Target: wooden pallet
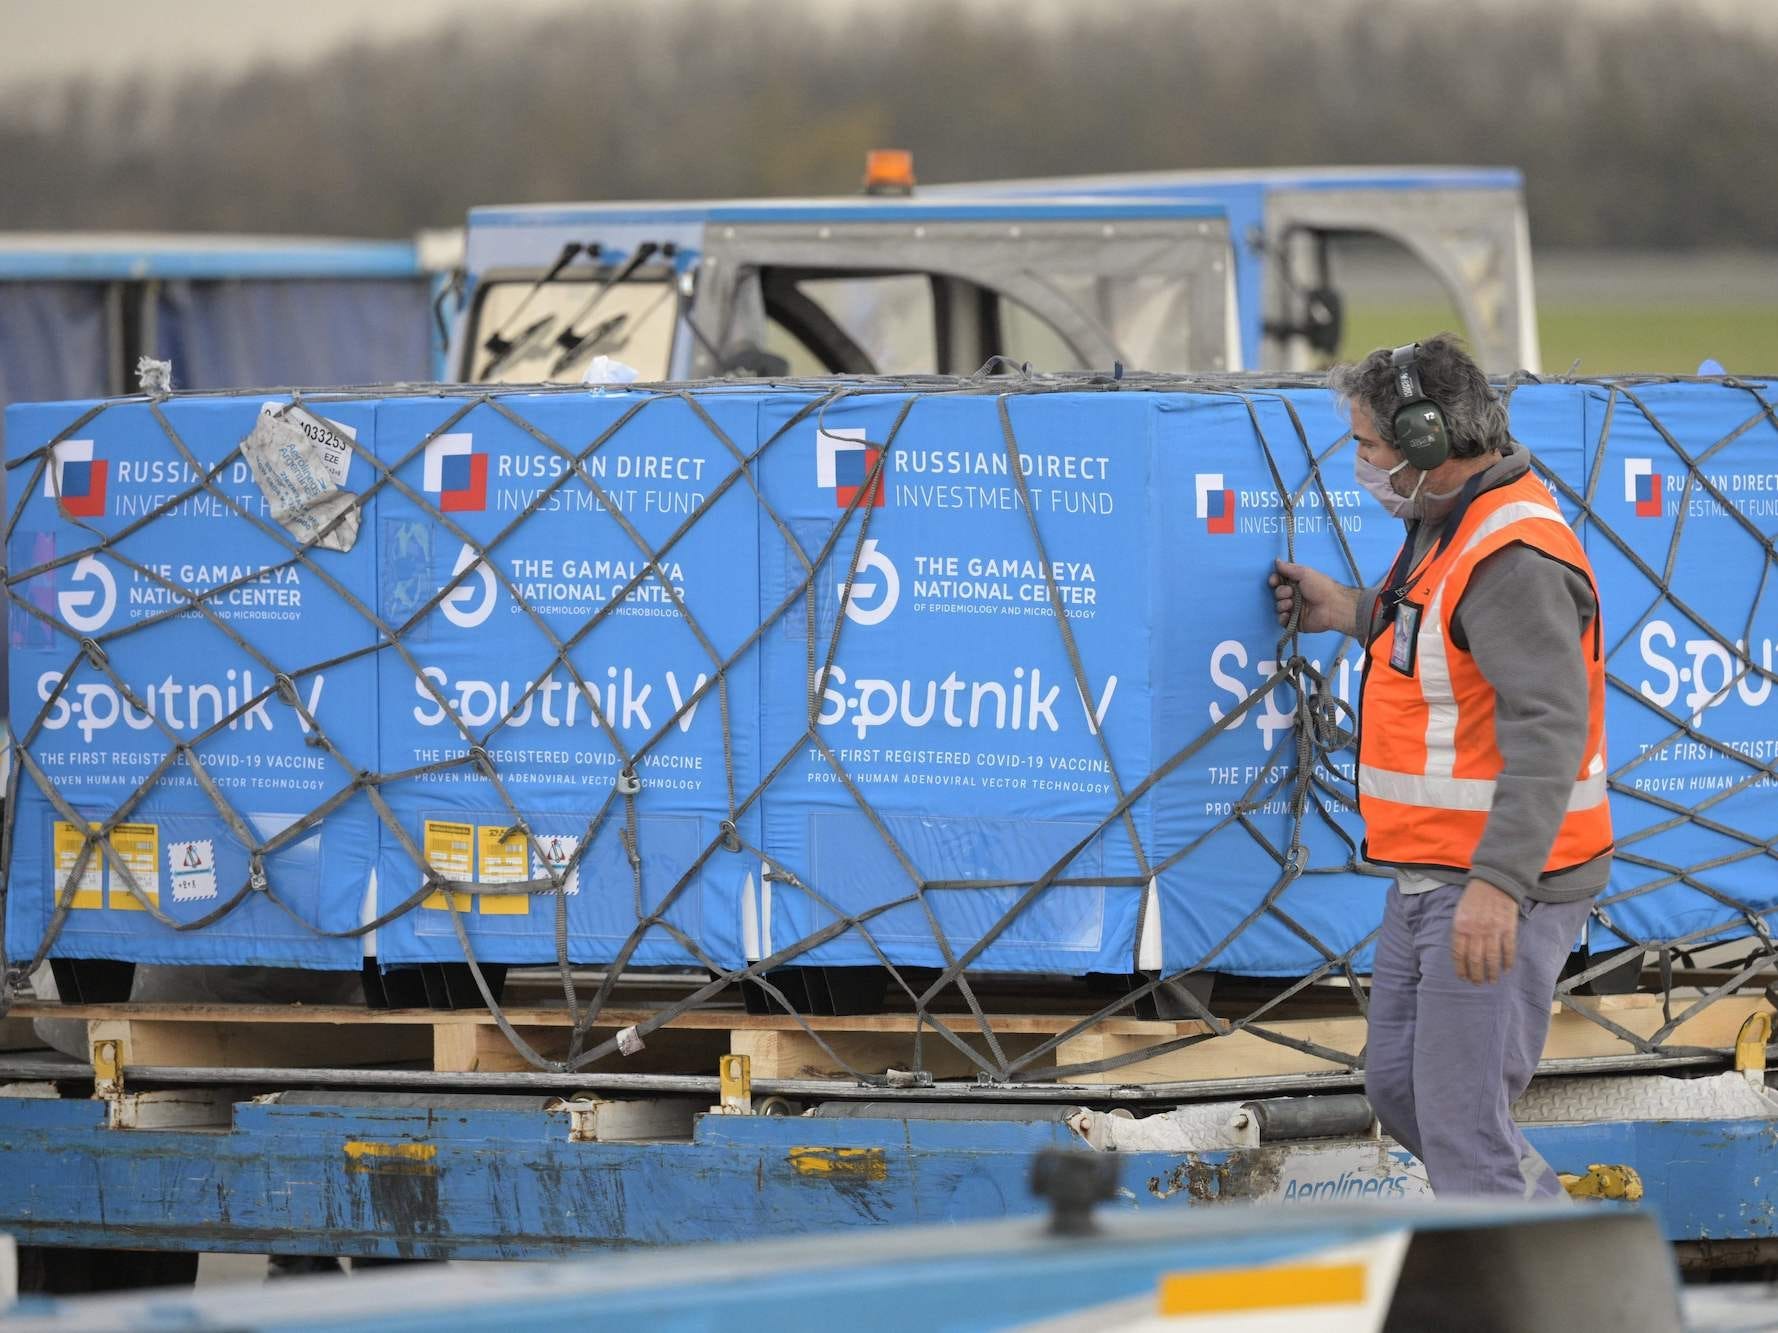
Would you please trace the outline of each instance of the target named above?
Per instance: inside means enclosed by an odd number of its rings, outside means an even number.
[[[419,1068],[442,1072],[520,1072],[533,1070],[485,1011],[367,1010],[353,1007],[134,1003],[113,1005],[22,1004],[13,1011],[17,1016],[87,1020],[89,1044],[110,1040],[123,1043],[123,1064],[136,1067]],[[595,1072],[715,1074],[720,1055],[732,1052],[751,1055],[755,1078],[852,1078],[845,1065],[863,1074],[916,1067],[916,1024],[911,1014],[805,1018],[841,1058],[835,1059],[789,1015],[756,1015],[730,1010],[692,1010],[644,1037],[642,1049],[629,1056],[614,1053],[587,1068]],[[540,1054],[557,1060],[566,1055],[572,1023],[563,1008],[505,1009],[507,1021]],[[1015,1058],[1078,1021],[1056,1015],[1010,1015],[991,1018],[1002,1052]],[[920,1044],[922,1066],[939,1078],[972,1076],[978,1067],[928,1028]],[[1153,1045],[1199,1025],[1112,1019],[1107,1026],[1117,1035]],[[656,1016],[653,1009],[606,1009],[590,1033],[589,1047]],[[967,1015],[945,1021],[986,1057],[987,1045]]]
[[[1153,1083],[1332,1072],[1345,1067],[1248,1030],[1120,1067],[1112,1073],[1064,1078],[1066,1082]],[[1578,998],[1555,1005],[1542,1059],[1547,1061],[1632,1055],[1636,1048],[1586,1016],[1587,1008],[1645,1039],[1660,1029],[1666,1022],[1659,996],[1633,995]],[[1762,995],[1725,995],[1671,1033],[1663,1045],[1731,1049],[1744,1019],[1765,1004]],[[1353,1017],[1294,1019],[1262,1024],[1267,1033],[1354,1054],[1363,1048],[1367,1026],[1363,1018]],[[1087,1063],[1131,1053],[1153,1043],[1110,1032],[1092,1032],[1063,1043],[1057,1064]],[[1689,1001],[1676,996],[1672,1012],[1681,1013]]]
[[[127,1067],[274,1068],[395,1068],[488,1073],[533,1071],[485,1011],[370,1011],[354,1007],[175,1004],[67,1005],[31,1004],[14,1009],[17,1018],[85,1019],[90,1043],[116,1042],[118,1062]],[[915,1047],[918,1024],[911,1014],[805,1018],[833,1053],[788,1015],[754,1015],[732,1010],[690,1010],[644,1038],[641,1049],[627,1056],[614,1052],[590,1067],[589,1072],[713,1074],[722,1053],[748,1054],[754,1079],[836,1079],[921,1067],[939,1079],[973,1077],[979,1067],[927,1026]],[[1332,1072],[1345,1067],[1256,1032],[1229,1033],[1099,1074],[1063,1077],[1079,1084],[1143,1084]],[[1592,1008],[1628,1030],[1648,1037],[1665,1021],[1659,999],[1647,994],[1575,1000],[1556,1007],[1544,1056],[1549,1060],[1628,1055],[1635,1049],[1588,1018],[1581,1008]],[[1026,1067],[1026,1075],[1123,1056],[1185,1037],[1208,1034],[1205,1023],[1113,1018],[1062,1042]],[[1761,995],[1745,994],[1721,998],[1672,1034],[1669,1045],[1731,1049],[1743,1019],[1764,1004]],[[1356,1016],[1289,1018],[1264,1025],[1272,1035],[1355,1055],[1363,1049],[1366,1024]],[[1077,1018],[1043,1013],[990,1016],[1001,1051],[1012,1060],[1076,1025]],[[529,1007],[506,1010],[507,1020],[540,1055],[559,1060],[568,1049],[570,1021],[565,1009]],[[658,1010],[607,1010],[591,1032],[590,1046],[651,1018]],[[946,1026],[987,1059],[987,1044],[969,1015],[945,1015]]]

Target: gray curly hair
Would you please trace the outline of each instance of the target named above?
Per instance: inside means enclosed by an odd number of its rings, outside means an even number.
[[[1440,408],[1446,420],[1453,457],[1466,458],[1507,450],[1510,436],[1506,406],[1455,334],[1441,333],[1419,342],[1416,361],[1423,392]],[[1358,362],[1335,365],[1329,372],[1329,386],[1346,406],[1363,405],[1373,419],[1378,436],[1387,444],[1395,445],[1393,419],[1404,400],[1397,387],[1391,361],[1392,349],[1379,348]]]

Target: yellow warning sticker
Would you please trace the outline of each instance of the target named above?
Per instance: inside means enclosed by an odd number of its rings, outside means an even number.
[[[422,852],[428,864],[440,875],[457,881],[471,881],[474,877],[474,844],[475,826],[465,823],[429,820],[424,822]],[[429,895],[423,902],[422,907],[438,910],[450,910],[445,895],[440,892]],[[469,900],[466,896],[459,896],[458,902],[466,907]]]
[[[484,885],[522,881],[528,878],[529,841],[523,829],[484,825],[478,828],[479,882]],[[478,896],[482,915],[528,915],[530,899],[528,894],[482,895]]]
[[[58,902],[76,865],[85,840],[85,831],[75,824],[58,821],[53,824],[53,849],[55,873],[55,891]],[[81,872],[71,904],[74,909],[102,909],[104,905],[103,890],[103,851],[95,845]]]
[[[141,902],[132,892],[119,867],[127,867],[138,891],[152,904],[158,908],[159,874],[159,832],[157,824],[130,823],[115,825],[109,837],[114,859],[110,876],[109,905],[114,910],[139,911],[146,910]]]

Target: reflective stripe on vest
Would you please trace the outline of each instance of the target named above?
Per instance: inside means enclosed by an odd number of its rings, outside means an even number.
[[[1360,791],[1362,795],[1399,804],[1455,811],[1485,812],[1491,809],[1496,787],[1494,780],[1443,777],[1397,772],[1366,767],[1360,773]],[[1593,809],[1608,800],[1608,785],[1601,758],[1595,756],[1598,773],[1575,782],[1566,806],[1569,812]]]
[[[1492,724],[1499,697],[1468,652],[1452,640],[1450,622],[1477,568],[1495,552],[1515,543],[1527,546],[1583,574],[1597,596],[1597,584],[1584,551],[1544,484],[1530,473],[1477,497],[1446,549],[1435,549],[1411,572],[1405,589],[1407,604],[1420,606],[1411,665],[1405,674],[1390,664],[1393,636],[1387,627],[1369,643],[1362,709],[1357,791],[1366,827],[1366,857],[1382,864],[1437,866],[1466,871],[1484,832],[1493,803],[1501,764]],[[1575,866],[1611,849],[1611,831],[1603,722],[1605,681],[1595,624],[1587,633],[1594,647],[1583,645],[1588,683],[1587,758],[1569,790],[1562,821],[1542,872]]]
[[[1443,623],[1445,584],[1442,580],[1423,617],[1419,632],[1417,650],[1422,690],[1429,712],[1426,729],[1427,774],[1452,774],[1456,760],[1455,737],[1459,716],[1450,674]],[[1529,520],[1550,520],[1570,531],[1558,512],[1537,501],[1515,501],[1501,507],[1482,521],[1457,553],[1452,565],[1488,537],[1514,523]],[[1487,808],[1455,804],[1446,808],[1462,809]]]

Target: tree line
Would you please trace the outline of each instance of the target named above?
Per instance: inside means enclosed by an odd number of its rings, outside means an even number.
[[[1778,43],[1669,6],[1661,10],[1432,4],[1421,0],[1135,0],[1040,13],[997,0],[822,7],[816,0],[626,4],[597,1],[538,19],[484,15],[418,41],[351,45],[305,68],[261,67],[231,76],[157,76],[149,52],[136,78],[21,88],[0,95],[0,229],[151,228],[396,236],[461,221],[468,206],[494,202],[848,193],[854,189],[869,146],[911,147],[926,181],[1224,166],[1435,163],[1519,166],[1526,173],[1534,242],[1541,246],[1778,246]]]

